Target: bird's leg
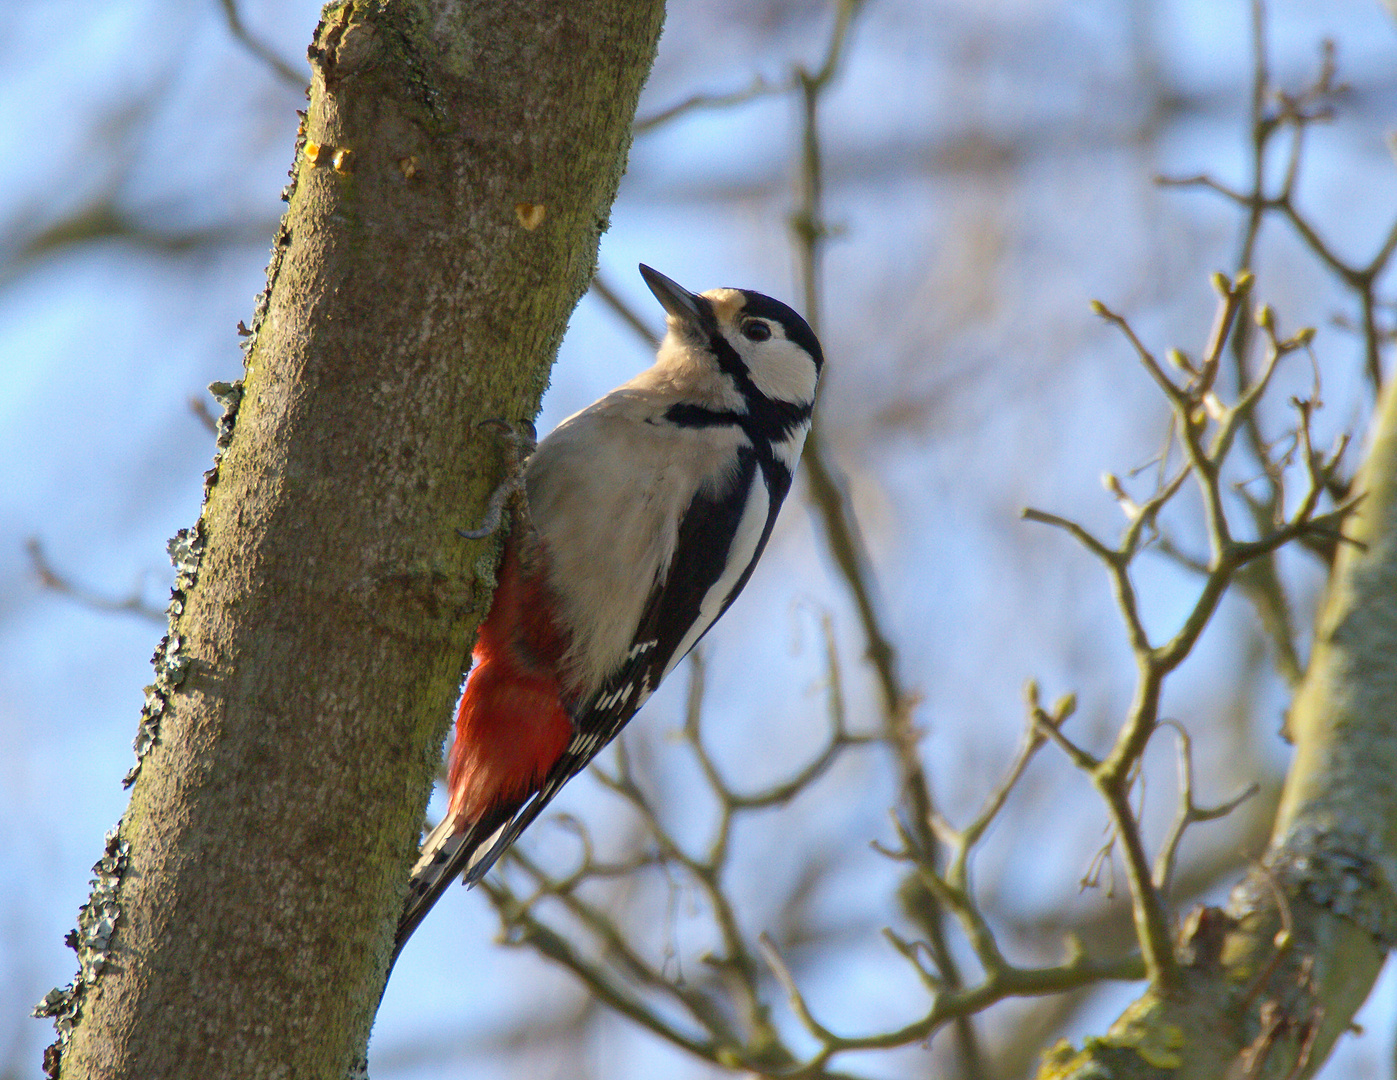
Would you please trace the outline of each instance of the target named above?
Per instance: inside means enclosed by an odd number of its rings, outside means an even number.
[[[480,527],[473,529],[457,529],[458,534],[464,538],[475,540],[487,538],[498,531],[502,523],[504,506],[517,493],[524,496],[516,500],[514,526],[526,531],[521,535],[532,535],[533,530],[528,512],[527,497],[524,491],[524,465],[536,446],[536,432],[533,424],[527,420],[520,421],[518,426],[497,418],[479,422],[478,427],[492,427],[502,429],[502,437],[511,450],[505,476],[488,500],[485,518]]]

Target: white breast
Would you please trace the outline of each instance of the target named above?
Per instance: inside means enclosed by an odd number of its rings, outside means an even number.
[[[573,645],[566,661],[574,691],[588,694],[618,665],[630,648],[645,602],[675,547],[680,518],[701,486],[711,495],[727,489],[738,448],[748,441],[738,428],[684,428],[653,421],[656,411],[624,387],[572,417],[542,441],[529,462],[526,475],[530,512],[548,553],[550,578],[562,622],[571,630]]]

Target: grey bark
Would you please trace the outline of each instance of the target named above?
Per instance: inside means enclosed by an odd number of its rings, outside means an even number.
[[[77,937],[84,972],[48,1004],[70,1038],[47,1064],[65,1077],[342,1077],[366,1045],[434,769],[476,626],[490,599],[496,541],[466,542],[454,530],[476,522],[504,458],[498,438],[473,428],[480,419],[532,417],[570,312],[587,286],[629,145],[629,127],[664,17],[661,0],[600,0],[580,6],[528,0],[484,4],[392,0],[327,6],[310,51],[314,78],[288,202],[247,353],[245,386],[222,389],[230,408],[199,526],[176,539],[177,597],[141,729],[149,746]]]

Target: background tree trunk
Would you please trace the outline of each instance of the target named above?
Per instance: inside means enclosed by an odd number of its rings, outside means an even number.
[[[342,1076],[366,1044],[442,738],[491,585],[494,544],[463,542],[454,529],[473,522],[499,473],[500,441],[472,428],[479,419],[532,417],[570,312],[587,285],[625,158],[635,103],[652,61],[664,11],[659,0],[560,5],[544,0],[481,4],[400,1],[328,6],[311,49],[315,75],[286,215],[273,252],[267,293],[257,307],[240,404],[235,386],[200,524],[174,544],[179,586],[143,726],[154,738],[78,935],[84,975],[51,1010],[77,1020],[60,1064],[63,1076]]]

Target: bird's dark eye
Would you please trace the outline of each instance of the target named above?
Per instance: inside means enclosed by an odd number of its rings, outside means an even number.
[[[749,320],[742,327],[742,333],[751,341],[765,341],[771,337],[771,328],[766,322],[759,320]]]

